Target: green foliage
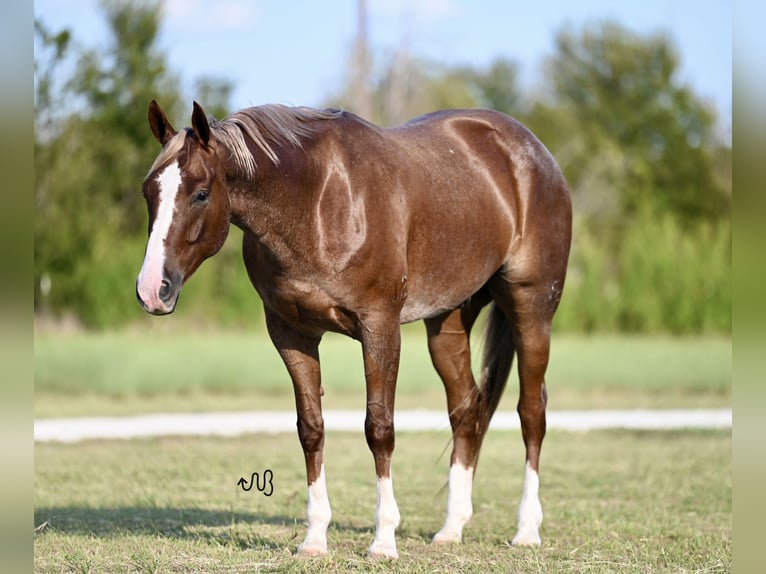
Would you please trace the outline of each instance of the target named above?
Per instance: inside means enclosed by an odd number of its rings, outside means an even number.
[[[688,230],[670,215],[656,219],[645,217],[626,222],[618,234],[618,243],[614,245],[600,241],[588,228],[581,225],[577,229],[567,282],[555,325],[562,330],[581,331],[669,332],[676,334],[711,332],[731,332],[731,232],[729,223],[701,223]]]
[[[550,80],[548,101],[536,101],[525,120],[557,158],[570,185],[576,219],[568,285],[556,323],[562,329],[687,333],[711,331],[729,332],[731,327],[730,150],[715,138],[715,114],[677,79],[678,59],[670,40],[662,35],[642,37],[609,22],[577,32],[565,30],[557,36],[557,51],[547,64]]]
[[[217,119],[221,119],[228,114],[228,107],[233,85],[230,81],[224,78],[212,77],[201,77],[195,83],[196,96],[199,102],[204,102],[204,108],[207,114],[211,115]]]
[[[485,68],[475,68],[464,66],[452,67],[417,57],[405,51],[401,51],[382,64],[381,70],[377,77],[372,79],[373,88],[369,104],[372,111],[371,120],[383,126],[398,125],[416,116],[439,109],[488,107],[511,114],[517,113],[522,104],[517,85],[517,66],[507,59],[497,59]],[[356,91],[356,85],[352,80],[327,102],[328,106],[342,107],[353,112],[359,95]]]
[[[731,263],[730,227],[724,224],[716,225],[702,224],[692,231],[683,230],[673,218],[665,217],[654,222],[630,226],[624,237],[622,266],[619,283],[622,287],[620,299],[620,329],[631,331],[653,332],[664,329],[676,333],[714,331],[730,331],[731,296],[729,279]]]
[[[527,122],[559,159],[570,183],[576,200],[583,200],[593,193],[602,193],[586,187],[597,183],[619,192],[620,215],[629,216],[647,208],[658,213],[670,213],[686,221],[713,220],[727,214],[729,202],[726,189],[715,179],[712,158],[717,146],[714,129],[715,113],[677,79],[678,59],[670,40],[662,35],[641,37],[620,26],[609,23],[586,28],[578,34],[567,29],[556,36],[557,52],[548,62],[551,102],[538,102]],[[605,151],[614,159],[605,171],[599,158]],[[602,178],[594,183],[591,173],[595,161]]]

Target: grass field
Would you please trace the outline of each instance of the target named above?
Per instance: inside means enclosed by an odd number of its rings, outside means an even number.
[[[286,371],[265,333],[210,332],[186,329],[173,333],[166,330],[99,333],[37,333],[35,339],[35,413],[36,417],[134,414],[145,412],[192,412],[220,410],[293,409],[292,389]],[[547,379],[551,409],[590,408],[624,408],[723,407],[731,405],[731,340],[723,337],[693,338],[555,335]],[[327,335],[321,345],[325,408],[364,408],[364,389],[361,350],[357,342],[337,335]],[[405,328],[397,397],[397,408],[445,408],[443,387],[430,363],[423,326],[415,325]],[[517,386],[515,370],[500,409],[515,409]]]
[[[475,484],[473,518],[465,532],[462,546],[432,547],[428,541],[444,519],[447,432],[399,434],[394,461],[394,482],[402,520],[397,536],[400,558],[395,564],[370,562],[364,555],[373,535],[375,492],[373,464],[361,432],[330,434],[326,448],[327,482],[334,514],[329,536],[331,551],[327,558],[306,561],[291,555],[304,534],[305,484],[302,454],[295,435],[255,435],[233,439],[195,438],[82,443],[69,445],[37,444],[35,451],[35,571],[40,573],[135,572],[389,572],[673,572],[728,572],[731,568],[731,437],[729,431],[549,433],[542,453],[541,496],[545,512],[540,549],[510,547],[523,470],[523,448],[519,432],[491,432],[486,440]],[[268,468],[273,471],[273,495],[238,490],[237,479]]]

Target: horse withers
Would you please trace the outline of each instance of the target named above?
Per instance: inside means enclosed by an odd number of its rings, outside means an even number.
[[[243,256],[249,278],[262,299],[268,332],[291,377],[296,398],[299,438],[304,452],[308,484],[307,535],[297,551],[303,556],[327,553],[327,530],[331,517],[323,460],[324,429],[318,346],[325,331],[340,332],[361,342],[366,382],[365,437],[374,458],[377,480],[376,529],[369,556],[397,558],[395,533],[400,517],[393,490],[391,460],[394,447],[394,402],[400,351],[400,324],[424,320],[432,362],[444,384],[453,436],[446,519],[433,542],[458,542],[472,513],[471,490],[481,444],[505,386],[516,353],[520,383],[518,409],[526,452],[526,471],[513,544],[539,544],[542,518],[538,473],[547,398],[544,376],[549,358],[551,322],[563,289],[571,238],[571,205],[567,185],[552,155],[532,133],[512,117],[490,110],[440,110],[393,128],[380,128],[348,112],[270,105],[242,109],[220,122],[208,117],[195,101],[190,126],[177,132],[154,100],[149,106],[149,124],[162,149],[142,184],[149,215],[149,239],[136,287],[138,300],[147,312],[160,315],[173,312],[182,286],[204,260],[222,248],[231,223],[243,230]],[[490,303],[481,376],[477,385],[471,370],[469,335],[481,309]]]

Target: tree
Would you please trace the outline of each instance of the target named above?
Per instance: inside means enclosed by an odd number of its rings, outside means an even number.
[[[555,155],[571,186],[575,210],[575,235],[566,292],[556,321],[567,329],[610,329],[690,331],[730,329],[730,251],[731,147],[715,137],[715,113],[678,80],[678,57],[670,39],[660,34],[640,36],[609,22],[579,30],[565,29],[556,37],[556,51],[547,64],[547,81],[536,100],[520,97],[515,62],[499,58],[483,68],[443,65],[400,50],[369,77],[371,120],[383,125],[398,124],[420,114],[446,107],[489,107],[514,115],[526,123]],[[147,234],[145,206],[140,196],[140,185],[159,149],[146,124],[147,102],[157,98],[177,126],[188,113],[188,102],[179,109],[178,83],[156,46],[161,13],[158,2],[101,0],[113,42],[104,50],[82,50],[68,31],[51,32],[40,22],[35,22],[35,309],[44,301],[53,313],[72,312],[89,326],[112,326],[141,317],[131,286],[140,267]],[[200,270],[185,291],[185,300],[197,298],[200,307],[230,323],[242,324],[257,321],[259,304],[243,272],[238,246],[231,244]],[[232,86],[225,78],[199,78],[194,94],[216,118],[227,115]],[[353,104],[354,72],[329,105]],[[72,60],[77,64],[71,78],[62,76]]]
[[[224,78],[214,77],[203,77],[195,80],[195,99],[202,103],[206,112],[217,119],[221,119],[227,116],[230,112],[230,100],[233,87],[232,83],[228,80]]]
[[[486,69],[463,68],[461,72],[476,94],[477,101],[480,106],[496,110],[514,116],[520,115],[523,110],[522,100],[518,86],[518,66],[512,61],[503,57],[495,59]]]
[[[537,101],[526,118],[527,124],[549,147],[563,169],[572,190],[575,218],[575,231],[567,288],[557,320],[569,328],[688,332],[730,329],[731,263],[729,211],[731,199],[731,150],[716,138],[715,113],[678,79],[678,56],[669,38],[661,34],[642,36],[613,23],[602,23],[579,30],[565,29],[556,36],[556,51],[546,65],[545,97]]]
[[[404,47],[395,52],[380,67],[377,77],[372,78],[371,115],[365,118],[384,126],[398,125],[419,115],[439,109],[487,107],[515,115],[520,112],[521,104],[517,79],[517,69],[514,63],[504,58],[495,59],[487,68],[476,68],[465,66],[447,66],[414,56]],[[355,110],[355,82],[352,76],[337,95],[328,100],[327,105]]]
[[[576,31],[565,29],[556,36],[556,52],[546,66],[548,101],[539,101],[527,121],[560,158],[577,200],[592,205],[603,202],[608,194],[618,190],[620,215],[631,216],[644,209],[656,213],[668,213],[688,223],[700,219],[715,220],[727,212],[729,201],[725,187],[714,176],[713,161],[718,145],[715,134],[715,113],[678,80],[678,57],[672,42],[663,33],[642,37],[614,23],[604,23]],[[592,189],[595,184],[609,189]]]
[[[56,71],[59,66],[66,58],[70,50],[71,40],[71,34],[67,29],[54,34],[40,20],[35,20],[34,25],[35,39],[38,44],[35,47],[36,58],[34,64],[35,88],[35,122],[38,139],[46,139],[51,136],[51,127],[55,120],[55,112],[61,104],[60,97],[60,89],[57,84]]]
[[[156,46],[161,14],[159,2],[102,0],[106,18],[113,35],[113,43],[104,55],[94,49],[88,51],[81,57],[72,90],[85,100],[87,112],[82,127],[88,134],[89,146],[94,154],[93,161],[103,167],[100,177],[108,176],[108,181],[101,183],[100,197],[107,203],[119,209],[118,224],[123,232],[134,233],[145,226],[143,208],[134,201],[137,188],[147,167],[157,152],[155,139],[147,128],[147,106],[152,99],[161,99],[164,108],[174,112],[179,102],[179,95],[174,87],[179,82],[167,69],[165,59]]]

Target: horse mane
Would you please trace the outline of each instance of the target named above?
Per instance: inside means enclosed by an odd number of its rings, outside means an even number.
[[[254,107],[246,108],[232,114],[222,121],[211,121],[210,126],[214,137],[229,150],[236,166],[249,176],[253,175],[256,167],[254,158],[246,143],[244,135],[251,139],[276,166],[281,161],[273,148],[288,145],[302,148],[302,141],[317,132],[316,121],[335,119],[341,115],[343,111],[332,109],[321,110],[305,107],[291,107],[279,104],[270,104]]]
[[[229,151],[236,167],[249,177],[254,175],[256,167],[255,159],[246,142],[245,136],[251,139],[276,166],[281,161],[273,148],[287,145],[302,148],[302,141],[316,132],[318,128],[313,124],[318,120],[328,120],[338,118],[343,110],[329,109],[322,110],[305,107],[292,107],[279,104],[270,104],[242,109],[219,121],[209,117],[209,124],[214,138]],[[149,170],[149,175],[161,165],[179,153],[183,147],[187,132],[192,131],[188,128],[181,131],[167,142]]]

